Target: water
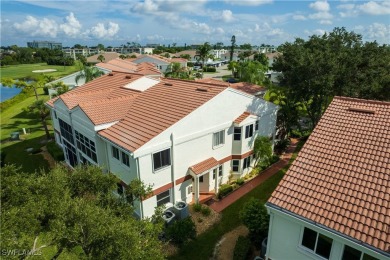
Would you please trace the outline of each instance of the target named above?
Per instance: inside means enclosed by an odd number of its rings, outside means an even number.
[[[6,101],[7,100],[15,96],[20,93],[22,89],[20,88],[11,87],[13,88],[6,87],[3,87],[0,83],[0,102]]]

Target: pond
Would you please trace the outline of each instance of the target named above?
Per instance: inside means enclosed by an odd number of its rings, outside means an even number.
[[[11,87],[12,88],[7,87],[3,87],[0,82],[0,102],[3,102],[15,96],[20,93],[22,89],[21,88]]]

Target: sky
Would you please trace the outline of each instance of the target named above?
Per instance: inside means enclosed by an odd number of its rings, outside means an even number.
[[[390,0],[380,1],[367,1],[345,0],[338,1],[320,0],[316,1],[242,0],[145,0],[141,1],[133,0],[122,1],[110,0],[93,0],[89,1],[77,0],[62,1],[52,0],[37,1],[33,0],[1,0],[1,46],[7,46],[15,44],[22,47],[27,47],[27,41],[44,40],[62,42],[64,46],[72,47],[76,44],[95,46],[100,43],[106,46],[119,46],[128,42],[136,42],[142,45],[156,43],[170,45],[175,43],[179,46],[197,44],[222,42],[228,47],[233,34],[238,45],[248,43],[252,45],[270,44],[276,46],[286,42],[292,42],[297,38],[307,39],[312,35],[321,35],[332,30],[336,27],[344,27],[348,30],[362,35],[364,41],[376,41],[382,44],[390,44]]]

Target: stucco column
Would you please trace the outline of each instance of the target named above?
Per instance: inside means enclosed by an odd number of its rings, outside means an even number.
[[[218,192],[218,188],[219,174],[219,168],[216,168],[215,175],[215,186],[214,190],[216,194]]]
[[[195,180],[195,203],[199,203],[199,178],[200,177],[196,176],[194,182]]]

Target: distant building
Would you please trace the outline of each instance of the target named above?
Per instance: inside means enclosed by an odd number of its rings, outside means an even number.
[[[151,43],[147,44],[146,43],[146,47],[151,48],[156,48],[162,46],[161,44],[149,44]]]
[[[62,49],[62,43],[55,42],[49,41],[34,41],[32,42],[27,42],[27,46],[31,48],[47,48],[52,50],[55,49]]]
[[[63,51],[66,55],[75,59],[77,58],[77,55],[82,55],[86,57],[96,54],[99,54],[100,52],[98,48],[64,48]]]

